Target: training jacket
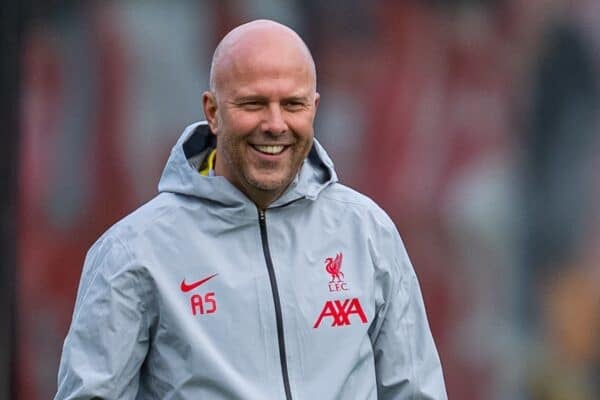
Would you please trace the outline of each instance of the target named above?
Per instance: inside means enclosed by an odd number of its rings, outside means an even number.
[[[56,399],[226,399],[289,400],[446,399],[442,370],[428,324],[417,278],[393,222],[372,200],[338,183],[330,158],[316,140],[296,179],[279,199],[262,212],[246,196],[221,176],[202,176],[196,171],[216,143],[205,122],[189,125],[175,145],[160,180],[158,196],[110,228],[89,250],[83,269],[72,322],[63,346]]]

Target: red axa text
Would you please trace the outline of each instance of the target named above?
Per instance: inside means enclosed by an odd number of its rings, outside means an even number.
[[[214,292],[210,292],[203,295],[195,294],[190,297],[191,311],[194,316],[200,314],[200,315],[216,313],[217,309],[217,305]]]
[[[367,323],[367,319],[358,298],[351,299],[327,301],[324,306],[313,327],[314,328],[318,328],[324,318],[329,317],[332,322],[331,327],[351,325],[351,320],[350,318],[354,313],[363,324]]]

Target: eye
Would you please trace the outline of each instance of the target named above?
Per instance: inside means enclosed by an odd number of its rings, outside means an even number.
[[[258,100],[249,100],[239,103],[240,107],[246,110],[252,111],[261,109],[263,106],[263,102],[262,102]]]
[[[304,109],[305,108],[305,104],[304,103],[300,101],[296,101],[292,100],[293,101],[288,101],[283,104],[283,106],[286,110],[291,111],[300,111]]]

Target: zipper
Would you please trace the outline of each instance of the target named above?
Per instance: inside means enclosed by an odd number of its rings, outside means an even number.
[[[270,253],[266,225],[265,210],[259,210],[259,222],[262,245],[264,255],[269,276],[272,291],[275,310],[278,340],[280,360],[284,387],[287,400],[292,400],[288,371],[282,317],[281,306],[277,284],[273,264]]]

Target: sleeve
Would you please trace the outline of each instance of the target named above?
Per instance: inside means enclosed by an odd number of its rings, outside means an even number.
[[[113,399],[135,399],[139,384],[139,371],[148,350],[149,340],[148,318],[144,293],[148,293],[148,286],[144,284],[141,269],[135,266],[133,260],[122,243],[114,238],[101,238],[89,251],[85,261],[70,328],[64,343],[59,369],[57,393],[54,400]]]
[[[371,337],[374,352],[378,397],[381,400],[447,400],[447,395],[440,360],[431,334],[417,277],[407,255],[397,230],[393,227],[387,230],[379,239],[382,245],[377,258],[380,296],[383,302],[378,311]]]

